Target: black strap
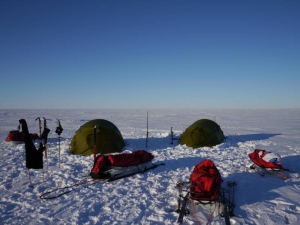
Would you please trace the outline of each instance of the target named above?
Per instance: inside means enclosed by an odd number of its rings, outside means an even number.
[[[94,182],[92,183],[94,184],[102,180],[90,180],[88,181],[84,181],[76,183],[72,185],[54,189],[54,190],[43,193],[40,197],[40,199],[48,200],[57,198],[65,194],[72,192],[74,190],[73,187],[76,186],[80,186],[82,184],[86,184],[90,182]],[[54,193],[60,190],[69,189],[69,188],[73,188],[70,190],[66,190],[66,191],[51,197],[48,196],[49,194]]]
[[[71,188],[77,185],[78,184],[75,184],[73,185],[60,188],[57,188],[48,192],[43,193],[40,197],[40,199],[54,199],[59,197],[63,195],[73,191],[73,189],[69,190],[57,195],[52,197],[50,197],[46,196],[52,193],[57,192],[59,190],[61,190]]]

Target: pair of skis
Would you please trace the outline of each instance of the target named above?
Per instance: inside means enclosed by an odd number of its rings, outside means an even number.
[[[134,175],[134,174],[141,173],[145,172],[151,169],[153,169],[161,165],[165,165],[163,163],[161,164],[153,164],[152,162],[152,165],[144,168],[143,170],[135,171],[137,172],[127,174],[117,175],[111,178],[107,179],[93,179],[83,180],[73,184],[69,186],[66,186],[61,188],[57,188],[53,190],[43,193],[40,197],[40,199],[44,199],[48,200],[50,199],[54,199],[71,192],[74,190],[74,187],[79,186],[83,184],[94,184],[98,183],[102,181],[106,181],[109,182],[117,180]]]
[[[258,172],[261,176],[265,176],[266,172],[275,175],[284,180],[286,180],[292,178],[299,178],[299,176],[297,172],[290,171],[289,169],[277,169],[267,168],[261,167],[255,164],[252,164],[250,167],[250,169],[252,169]],[[289,173],[288,175],[284,173]]]

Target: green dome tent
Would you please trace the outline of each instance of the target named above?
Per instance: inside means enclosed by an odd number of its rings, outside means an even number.
[[[195,122],[186,129],[180,138],[180,144],[183,145],[185,144],[190,147],[195,148],[202,147],[206,146],[211,147],[218,144],[222,143],[222,142],[225,138],[223,132],[218,124],[211,120],[207,119],[202,119]]]
[[[94,128],[96,124],[97,132],[96,143],[97,149],[97,153],[106,154],[108,153],[121,152],[125,144],[122,136],[118,128],[112,123],[106,120],[102,119],[96,119],[88,122],[81,126],[76,132],[70,144],[70,150],[72,154],[79,154],[87,156],[93,154],[94,142]]]

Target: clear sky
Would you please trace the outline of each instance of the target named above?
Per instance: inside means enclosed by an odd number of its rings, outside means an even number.
[[[138,109],[196,109],[255,109],[300,108],[300,0],[164,0],[38,0],[0,0],[0,109],[7,109]]]

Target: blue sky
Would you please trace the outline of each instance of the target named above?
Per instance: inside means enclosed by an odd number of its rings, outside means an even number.
[[[300,108],[300,7],[300,0],[239,0],[235,1],[181,0],[90,0],[84,1],[70,0],[34,1],[0,0],[0,109],[157,109],[259,109]]]

